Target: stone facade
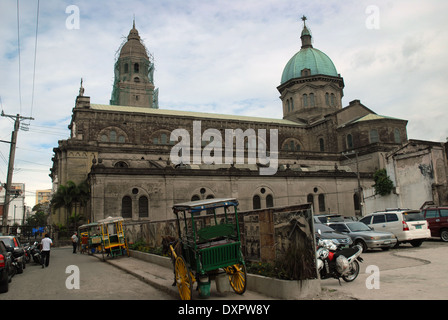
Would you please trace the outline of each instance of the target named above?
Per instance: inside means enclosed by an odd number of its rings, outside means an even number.
[[[294,205],[309,202],[313,203],[315,213],[338,213],[350,216],[362,213],[362,197],[358,192],[360,188],[367,188],[373,184],[372,175],[375,170],[384,167],[384,155],[407,141],[406,126],[408,121],[378,115],[355,99],[347,106],[342,108],[343,80],[339,75],[310,75],[305,64],[302,73],[279,86],[280,98],[279,108],[283,108],[284,119],[275,119],[200,113],[159,109],[152,105],[142,105],[138,102],[115,106],[120,100],[114,100],[121,88],[118,82],[114,83],[111,105],[100,105],[91,103],[90,98],[81,94],[77,97],[70,126],[71,134],[69,139],[60,141],[55,153],[51,175],[55,189],[69,180],[79,183],[87,178],[92,186],[87,220],[94,221],[110,216],[123,216],[130,221],[163,220],[172,218],[171,208],[174,203],[210,197],[235,197],[239,199],[241,210]],[[223,136],[227,129],[255,130],[278,130],[278,166],[274,175],[260,175],[261,163],[250,163],[248,150],[244,147],[246,163],[219,164],[192,163],[185,165],[176,165],[171,161],[170,154],[177,141],[170,141],[171,133],[177,129],[185,129],[192,138],[197,121],[201,124],[200,133],[201,137],[207,129],[214,129]],[[198,144],[202,152],[213,141],[205,139]],[[140,56],[150,67],[150,62],[145,50]],[[140,83],[131,82],[126,85],[136,90]],[[270,141],[266,138],[267,150],[274,153]],[[129,35],[138,34],[134,26]],[[154,89],[153,83],[149,76],[149,82]],[[245,145],[252,143],[246,140]]]

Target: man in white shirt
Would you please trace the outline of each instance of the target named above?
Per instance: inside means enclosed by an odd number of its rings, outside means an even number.
[[[71,238],[72,240],[73,249],[73,253],[76,254],[76,250],[78,245],[78,241],[77,232],[74,232],[74,233]]]
[[[46,268],[49,266],[50,254],[50,249],[52,244],[53,244],[51,239],[49,238],[48,234],[45,234],[45,236],[41,241],[41,247],[42,245],[41,254],[41,258],[42,268],[44,268],[44,263]]]

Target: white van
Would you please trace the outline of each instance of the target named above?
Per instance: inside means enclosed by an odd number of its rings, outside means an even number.
[[[388,209],[385,211],[372,213],[359,220],[377,231],[385,231],[392,232],[396,237],[398,241],[397,244],[410,242],[413,247],[418,247],[422,244],[424,240],[431,237],[430,230],[427,222],[419,210],[400,209]]]

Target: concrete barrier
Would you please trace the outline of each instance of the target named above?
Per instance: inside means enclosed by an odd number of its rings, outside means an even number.
[[[171,259],[171,258],[153,254],[151,254],[139,251],[133,250],[129,250],[130,254],[131,257],[152,263],[171,269],[173,269],[173,265]]]
[[[283,300],[294,300],[311,298],[311,297],[319,295],[321,291],[320,279],[298,280],[284,280],[250,274],[247,274],[247,286],[249,290],[261,293],[270,297]]]
[[[276,299],[287,300],[307,299],[308,298],[319,295],[321,292],[321,284],[319,279],[299,280],[301,281],[293,280],[284,280],[261,276],[248,273],[247,276],[247,286],[248,290],[262,294]],[[130,250],[130,256],[135,258],[162,266],[170,269],[174,268],[170,258],[138,251]]]

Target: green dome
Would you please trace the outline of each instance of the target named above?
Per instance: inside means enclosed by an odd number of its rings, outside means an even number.
[[[337,71],[332,61],[326,54],[319,50],[311,47],[303,48],[292,57],[286,65],[283,71],[281,81],[281,85],[291,79],[296,78],[302,77],[302,69],[309,69],[311,74],[308,75],[325,75],[337,77],[338,75]]]
[[[317,49],[313,48],[311,41],[312,36],[305,24],[301,34],[302,47],[300,51],[293,56],[286,65],[282,73],[281,84],[285,83],[291,79],[302,77],[302,69],[309,69],[311,73],[304,76],[320,75],[324,75],[338,77],[337,71],[331,59],[323,52]],[[305,23],[306,17],[301,18]]]

